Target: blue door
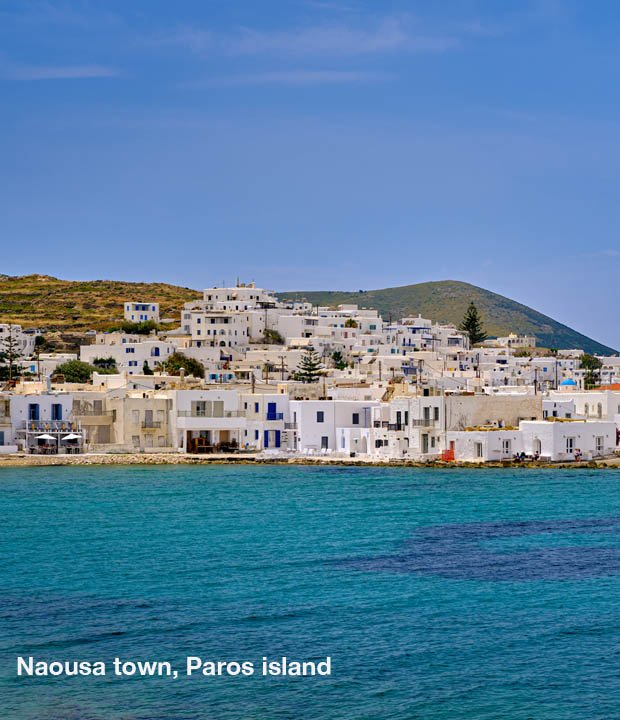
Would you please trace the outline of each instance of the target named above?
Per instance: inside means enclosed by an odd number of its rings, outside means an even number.
[[[266,429],[264,432],[264,448],[268,448],[269,444],[268,439],[268,432]]]
[[[276,430],[275,433],[275,447],[278,448],[280,447],[280,430]]]
[[[276,409],[277,407],[275,402],[269,402],[267,408],[267,420],[275,420],[276,418]]]
[[[29,420],[39,420],[39,403],[30,403],[28,407],[28,416]]]

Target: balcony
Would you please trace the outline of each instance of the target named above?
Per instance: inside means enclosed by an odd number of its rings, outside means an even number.
[[[420,419],[414,419],[410,420],[411,427],[433,427],[437,421],[430,418],[424,418]]]
[[[284,429],[287,430],[297,430],[298,426],[298,423],[294,422],[286,422],[284,425]]]
[[[275,412],[267,412],[266,415],[266,420],[269,421],[274,421],[283,420],[283,413]]]
[[[22,421],[19,428],[20,430],[30,432],[54,432],[58,433],[71,431],[76,429],[75,423],[68,420],[29,420],[27,421]]]
[[[162,421],[144,420],[140,426],[144,429],[154,429],[161,428],[162,424]]]
[[[181,410],[177,412],[177,417],[196,418],[204,418],[213,419],[230,418],[245,417],[244,411],[230,410],[225,411],[221,414],[217,415],[202,413],[198,411],[187,411]]]
[[[114,411],[110,410],[104,410],[86,406],[74,406],[74,415],[78,416],[89,417],[95,417],[112,416]]]

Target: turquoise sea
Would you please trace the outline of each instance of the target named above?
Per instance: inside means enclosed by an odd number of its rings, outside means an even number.
[[[149,467],[1,469],[0,476],[0,715],[3,720],[317,719],[600,719],[620,718],[620,471],[461,470],[258,466]],[[171,661],[180,677],[16,677],[17,655],[42,661],[99,660],[111,668],[112,659]],[[260,664],[261,658],[303,660],[331,659],[332,673],[329,677],[184,676],[186,656]]]

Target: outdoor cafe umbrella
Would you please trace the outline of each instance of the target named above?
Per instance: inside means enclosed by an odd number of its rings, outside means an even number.
[[[81,435],[79,435],[74,433],[70,433],[62,438],[63,442],[65,440],[69,441],[73,440],[77,440],[81,439]]]
[[[56,441],[55,437],[48,434],[43,434],[35,437],[38,440],[52,441]]]

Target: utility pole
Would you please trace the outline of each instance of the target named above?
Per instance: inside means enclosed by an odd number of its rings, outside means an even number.
[[[281,355],[279,358],[281,362],[281,380],[283,383],[284,379],[285,366],[284,364],[285,356]]]

